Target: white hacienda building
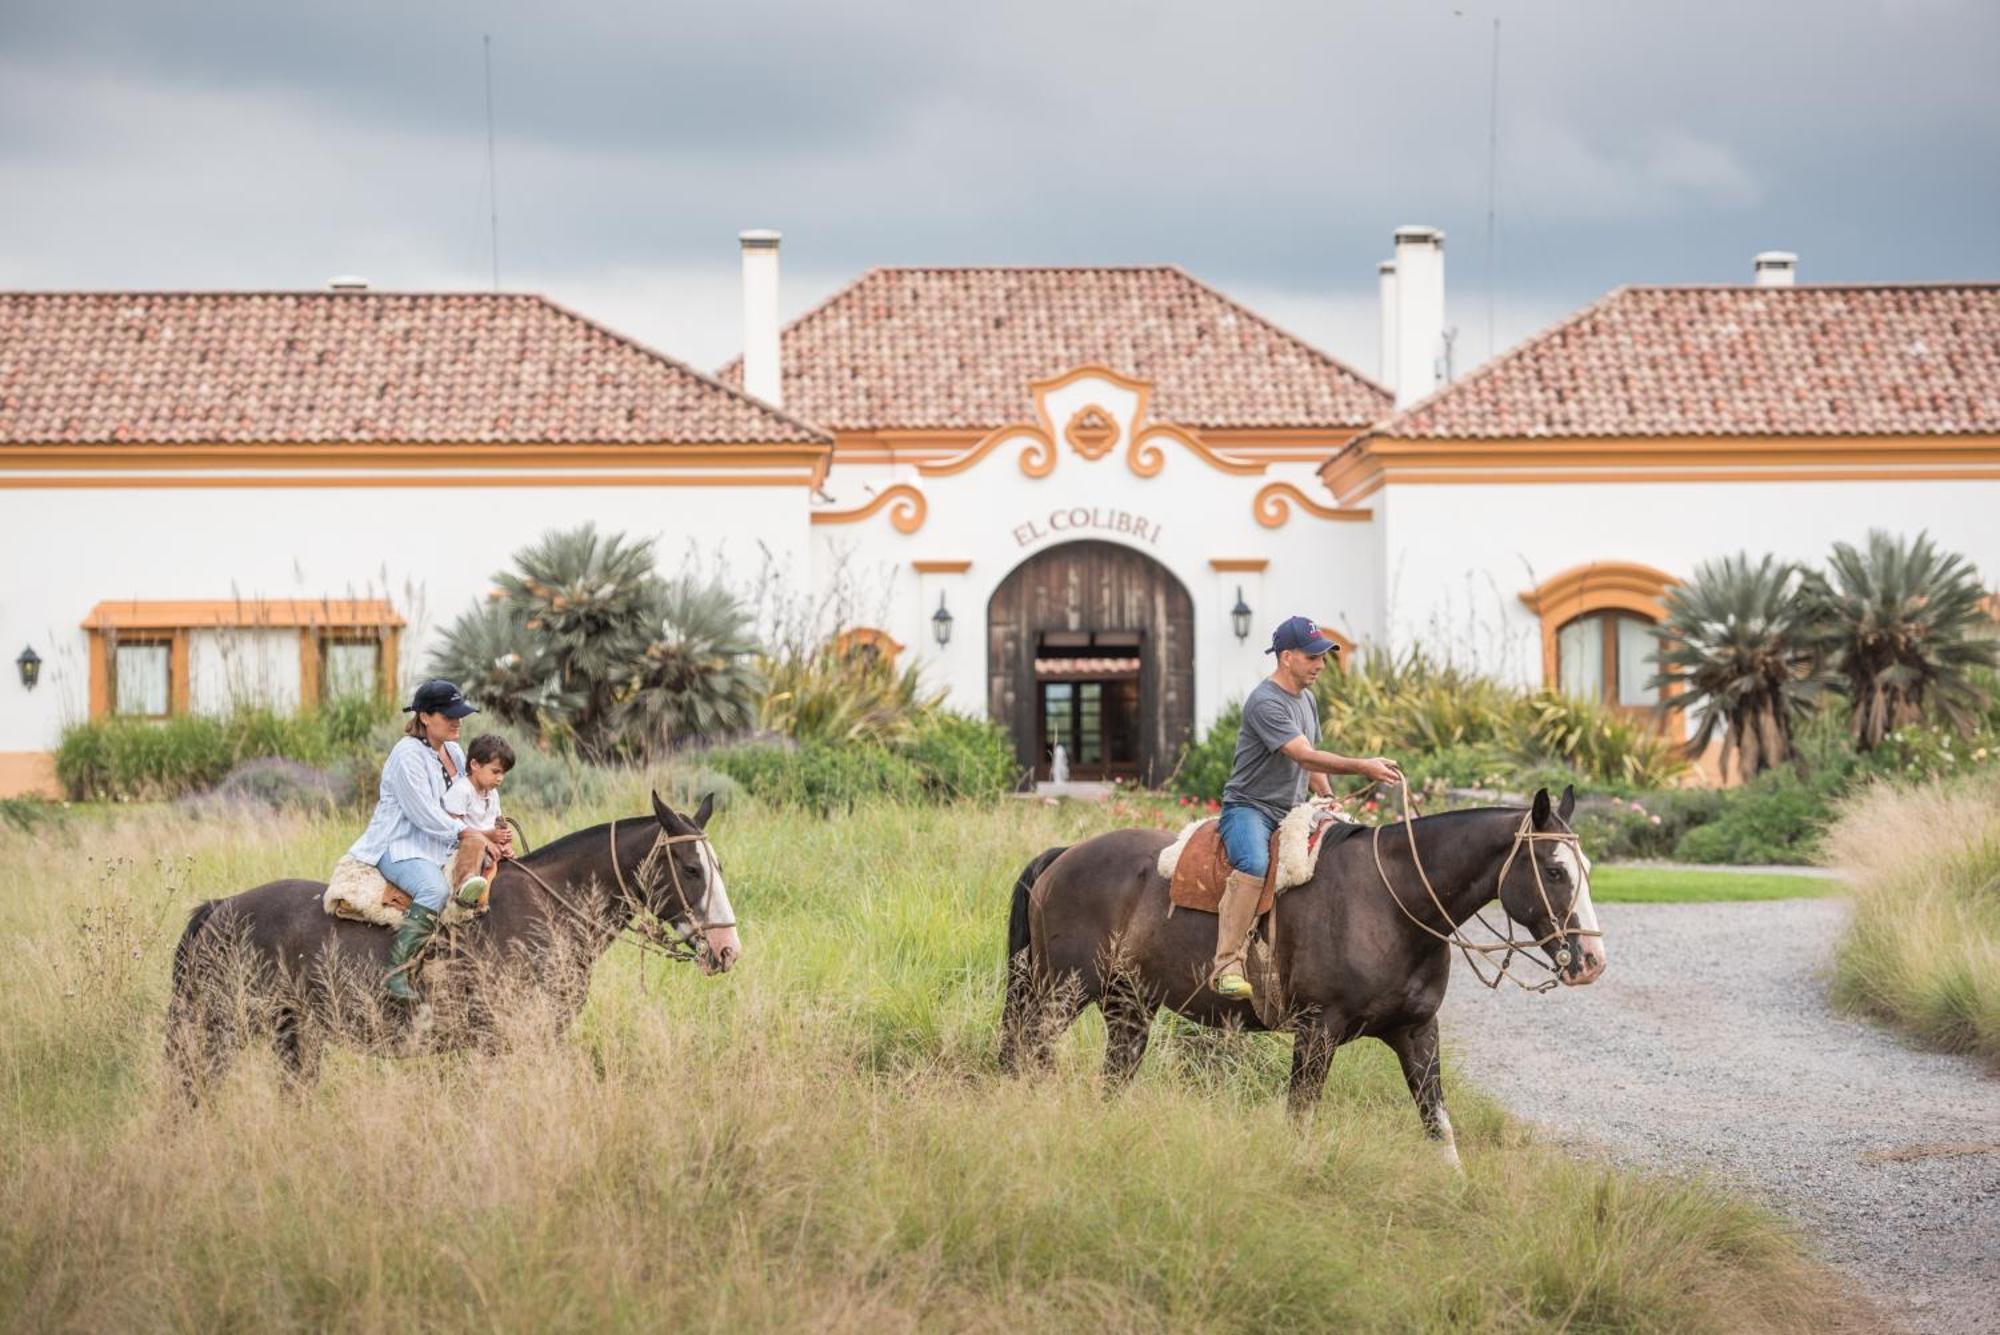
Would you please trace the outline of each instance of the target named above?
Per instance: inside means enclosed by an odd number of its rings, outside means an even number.
[[[105,714],[165,715],[245,697],[306,704],[361,681],[393,692],[417,676],[438,629],[484,592],[512,552],[546,530],[585,522],[657,541],[664,567],[685,562],[825,613],[833,630],[919,660],[960,706],[1005,722],[1026,765],[1065,741],[1076,776],[1163,776],[1186,737],[1265,672],[1268,627],[1304,612],[1349,644],[1427,645],[1510,677],[1645,707],[1641,654],[1664,590],[1702,560],[1739,549],[1813,559],[1874,527],[1920,530],[2000,572],[2000,285],[1795,286],[1791,256],[1761,255],[1748,286],[1623,288],[1452,384],[1443,385],[1443,236],[1407,227],[1383,273],[1382,385],[1372,382],[1173,267],[877,269],[781,330],[776,234],[744,234],[745,357],[711,379],[535,296],[372,293],[0,295],[0,647],[39,661],[0,684],[0,794],[48,789],[50,752],[66,720]]]

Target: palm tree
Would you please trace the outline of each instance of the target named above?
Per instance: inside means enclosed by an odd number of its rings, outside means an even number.
[[[1959,554],[1941,551],[1924,532],[1908,542],[1880,530],[1869,533],[1865,552],[1846,542],[1834,545],[1827,576],[1813,581],[1810,591],[1819,627],[1819,645],[1850,708],[1850,732],[1858,749],[1870,750],[1892,731],[1932,711],[1963,732],[1970,730],[1988,700],[1973,672],[1996,663],[1996,644],[1984,603],[1986,592],[1973,565]]]
[[[1727,777],[1733,759],[1747,778],[1795,758],[1794,731],[1824,688],[1824,678],[1817,665],[1811,603],[1801,595],[1807,576],[1799,566],[1768,554],[1755,564],[1743,553],[1699,565],[1692,580],[1667,592],[1664,619],[1655,632],[1662,646],[1654,659],[1660,670],[1648,685],[1666,689],[1661,709],[1693,712],[1697,727],[1687,746],[1690,756],[1699,756],[1722,731],[1721,771]]]
[[[620,534],[602,536],[588,523],[578,529],[552,532],[515,555],[516,570],[497,574],[492,599],[470,609],[447,631],[432,670],[452,678],[501,721],[534,728],[538,741],[572,747],[590,759],[649,755],[679,740],[739,732],[754,716],[762,682],[752,662],[756,649],[745,613],[725,587],[683,580],[668,585],[655,574],[651,541],[629,542]]]
[[[766,684],[755,657],[759,650],[747,611],[725,587],[684,576],[670,582],[656,582],[648,601],[646,626],[653,634],[642,650],[631,690],[621,702],[617,723],[622,734],[650,749],[690,738],[720,738],[752,728]]]

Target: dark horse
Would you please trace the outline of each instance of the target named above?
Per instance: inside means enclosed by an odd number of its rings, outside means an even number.
[[[1284,1025],[1296,1034],[1289,1096],[1294,1112],[1306,1112],[1319,1097],[1335,1048],[1356,1037],[1377,1037],[1396,1053],[1425,1128],[1454,1163],[1457,1157],[1439,1074],[1437,1014],[1450,976],[1452,947],[1445,941],[1497,895],[1507,915],[1542,942],[1565,985],[1593,982],[1606,961],[1588,891],[1588,862],[1567,831],[1575,794],[1566,789],[1557,808],[1544,788],[1527,809],[1486,808],[1445,813],[1372,831],[1362,828],[1323,848],[1311,880],[1278,897],[1273,948],[1285,983]],[[1009,931],[1010,969],[1000,1057],[1007,1070],[1046,1065],[1053,1040],[1093,1001],[1100,1007],[1107,1027],[1106,1075],[1115,1085],[1129,1078],[1144,1054],[1154,1014],[1162,1005],[1205,1025],[1266,1029],[1248,1002],[1225,1000],[1204,985],[1216,942],[1216,917],[1172,907],[1156,862],[1172,836],[1158,830],[1126,829],[1041,854],[1024,869],[1014,888]],[[1434,903],[1412,858],[1411,835],[1438,902]]]
[[[666,926],[670,939],[694,942],[694,956],[707,974],[727,971],[742,953],[719,862],[704,832],[714,801],[707,796],[691,818],[674,812],[654,793],[653,813],[575,832],[497,869],[488,913],[439,934],[415,981],[426,1002],[420,1009],[391,1001],[381,992],[392,935],[388,928],[336,918],[323,911],[324,882],[283,879],[196,907],[175,952],[167,1052],[192,1100],[221,1074],[244,1042],[268,1037],[292,1077],[313,1080],[325,1040],[377,1052],[438,1051],[499,1042],[502,1018],[541,999],[559,1026],[581,1010],[595,962],[642,914]]]

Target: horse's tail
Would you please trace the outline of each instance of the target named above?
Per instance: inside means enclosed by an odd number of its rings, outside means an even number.
[[[188,993],[198,939],[208,920],[221,901],[209,899],[197,906],[191,913],[186,927],[176,946],[172,966],[172,990],[175,999],[185,999]]]
[[[1007,959],[1011,961],[1022,951],[1028,949],[1031,944],[1029,897],[1035,882],[1050,863],[1067,850],[1067,846],[1056,846],[1046,850],[1030,861],[1019,875],[1013,888],[1008,929]]]
[[[1030,1044],[1029,1027],[1033,1008],[1034,985],[1027,953],[1031,945],[1030,896],[1034,885],[1044,870],[1067,849],[1065,845],[1046,849],[1023,868],[1014,885],[1010,907],[1006,961],[1007,976],[999,1058],[1002,1069],[1011,1072],[1020,1069],[1023,1053]]]

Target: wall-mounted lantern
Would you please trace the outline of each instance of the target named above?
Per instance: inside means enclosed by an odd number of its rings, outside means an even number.
[[[1239,642],[1247,640],[1251,630],[1252,610],[1244,600],[1242,588],[1238,585],[1236,602],[1230,613],[1232,627],[1235,635]]]
[[[935,641],[940,648],[947,646],[951,638],[953,618],[946,605],[945,594],[941,591],[939,607],[931,619]]]
[[[37,685],[42,661],[32,646],[27,646],[15,660],[24,689],[31,690]]]

